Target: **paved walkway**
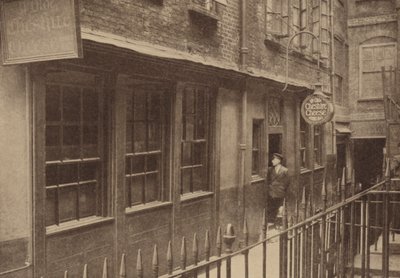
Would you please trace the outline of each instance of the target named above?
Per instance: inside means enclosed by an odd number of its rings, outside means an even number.
[[[267,277],[279,277],[279,242],[278,238],[277,238],[267,244]],[[249,253],[249,277],[254,278],[262,278],[262,269],[263,265],[262,258],[262,245],[259,245],[251,250]],[[239,255],[232,258],[231,265],[231,272],[232,278],[244,278],[244,255]],[[223,261],[221,269],[221,277],[226,277],[226,261]],[[216,268],[213,268],[210,272],[210,278],[217,277]],[[272,236],[279,232],[276,230],[272,230],[268,232],[268,237]],[[202,274],[197,277],[201,278],[205,278],[205,274]]]

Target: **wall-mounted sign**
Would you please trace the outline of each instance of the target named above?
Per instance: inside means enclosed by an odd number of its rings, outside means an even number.
[[[301,111],[302,116],[306,122],[312,125],[318,125],[323,124],[331,120],[334,114],[334,109],[332,103],[327,100],[324,96],[317,94],[310,95],[302,102]]]
[[[3,64],[16,64],[50,60],[82,57],[82,52],[79,23],[79,17],[78,0],[1,0],[1,19],[2,23],[1,28],[2,48]]]

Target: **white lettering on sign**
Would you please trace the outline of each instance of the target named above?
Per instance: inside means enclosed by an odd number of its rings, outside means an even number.
[[[302,104],[301,111],[302,115],[306,122],[310,124],[316,125],[325,123],[331,119],[333,115],[333,105],[321,96],[319,95],[310,95],[304,100]]]

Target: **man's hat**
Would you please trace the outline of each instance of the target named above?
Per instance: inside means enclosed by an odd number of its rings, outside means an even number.
[[[284,158],[282,154],[277,153],[273,153],[273,157],[275,157],[281,160],[282,162]]]

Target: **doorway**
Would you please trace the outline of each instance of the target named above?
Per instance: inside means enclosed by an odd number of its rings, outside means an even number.
[[[361,183],[363,186],[363,188],[367,188],[374,184],[377,177],[382,175],[383,168],[383,149],[385,146],[385,138],[379,138],[377,139],[358,139],[354,140],[354,163],[356,183]]]
[[[271,162],[273,153],[278,153],[282,154],[282,134],[269,134],[268,141],[268,150],[269,156],[268,166],[271,167],[272,165],[272,163]]]

